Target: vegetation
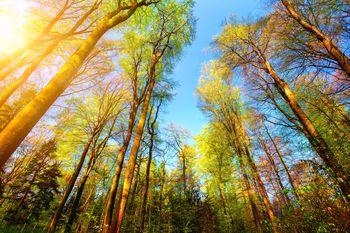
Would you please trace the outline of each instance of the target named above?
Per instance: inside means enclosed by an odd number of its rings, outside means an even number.
[[[350,232],[350,42],[350,2],[346,0],[277,0],[263,1],[270,9],[264,16],[241,20],[233,18],[227,19],[220,33],[214,37],[208,52],[213,56],[202,68],[195,94],[199,108],[208,122],[197,135],[191,135],[189,130],[173,123],[165,125],[166,107],[171,104],[176,92],[177,82],[173,74],[183,52],[195,39],[196,27],[195,2],[191,0],[62,0],[55,1],[26,0],[25,15],[20,15],[26,23],[20,22],[26,37],[20,38],[10,29],[10,23],[16,20],[15,10],[20,8],[0,10],[0,25],[7,25],[5,36],[0,41],[0,220],[0,232],[213,232]]]

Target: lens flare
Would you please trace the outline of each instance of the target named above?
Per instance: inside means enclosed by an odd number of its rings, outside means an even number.
[[[9,54],[17,49],[21,47],[25,44],[25,35],[26,35],[24,26],[26,21],[25,16],[25,12],[28,6],[28,2],[24,0],[16,1],[16,5],[13,1],[2,0],[0,3],[0,54]]]

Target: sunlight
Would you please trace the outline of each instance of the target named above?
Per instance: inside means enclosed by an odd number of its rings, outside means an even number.
[[[0,3],[0,54],[8,54],[14,51],[25,44],[26,35],[24,26],[26,21],[24,16],[27,8],[29,4],[27,0],[16,1],[16,5],[12,0],[2,0]]]

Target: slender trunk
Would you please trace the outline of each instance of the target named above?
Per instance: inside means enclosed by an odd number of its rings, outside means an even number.
[[[186,178],[186,164],[185,155],[183,151],[179,152],[181,153],[180,156],[182,160],[182,171],[183,187],[184,195],[186,196],[187,185]]]
[[[130,189],[132,190],[131,194],[129,204],[130,202],[130,206],[127,211],[128,214],[133,216],[133,218],[129,219],[129,221],[127,225],[132,225],[133,227],[133,232],[135,232],[136,228],[136,218],[138,213],[137,209],[138,205],[136,205],[135,201],[135,197],[137,196],[140,184],[142,188],[143,182],[140,177],[141,168],[142,162],[141,158],[140,161],[140,163],[136,163],[134,173],[136,173],[135,179],[133,179],[133,188]],[[116,226],[116,222],[117,223],[115,220],[114,226]],[[116,219],[117,218],[113,219],[116,220]],[[132,224],[129,223],[132,222]],[[117,213],[117,208],[116,211]]]
[[[149,155],[147,163],[146,170],[145,184],[143,192],[143,197],[140,209],[140,223],[138,231],[140,233],[142,233],[144,229],[145,218],[147,202],[149,185],[150,171],[152,160],[153,151],[154,137],[154,132],[150,134],[150,138]]]
[[[252,159],[251,155],[248,148],[245,145],[245,153],[247,160],[248,164],[251,169],[253,176],[256,180],[260,190],[261,190],[262,199],[266,209],[273,228],[273,230],[275,233],[279,232],[272,206],[270,201],[265,187],[262,181],[257,168],[256,165]]]
[[[95,161],[95,156],[97,155],[91,154],[86,168],[85,173],[81,179],[78,186],[77,191],[73,204],[70,216],[69,217],[65,230],[67,233],[71,232],[71,229],[74,222],[79,208],[80,202],[85,186],[86,183]]]
[[[68,184],[55,213],[51,220],[51,221],[48,227],[48,233],[50,233],[54,232],[57,225],[59,219],[62,213],[64,206],[65,205],[72,190],[84,163],[86,156],[88,152],[94,136],[94,134],[92,134],[89,139],[84,148],[78,164],[70,178]]]
[[[350,202],[350,179],[349,172],[337,161],[336,157],[329,147],[326,142],[321,135],[320,135],[298,103],[292,91],[289,86],[284,80],[280,78],[267,60],[265,59],[264,65],[267,73],[273,78],[275,86],[281,95],[288,103],[293,112],[296,116],[303,127],[303,132],[306,137],[314,149],[328,167],[331,169],[336,182],[338,183],[341,190],[346,199]]]
[[[257,228],[257,232],[263,232],[261,223],[257,206],[254,200],[254,197],[253,192],[251,187],[246,169],[242,156],[239,155],[239,160],[240,166],[242,173],[243,177],[243,181],[246,187],[251,207],[254,220],[254,222]]]
[[[136,10],[141,5],[137,4],[129,9],[125,14],[103,18],[97,27],[86,39],[79,48],[68,60],[51,80],[31,102],[27,104],[24,108],[0,133],[0,168],[3,167],[6,162],[19,145],[46,112],[56,100],[68,87],[83,64],[85,60],[101,37],[111,28],[120,23],[128,19]]]
[[[126,205],[129,194],[136,162],[136,156],[138,152],[140,145],[141,140],[143,133],[147,115],[150,100],[153,90],[155,83],[155,77],[156,75],[155,70],[158,60],[152,62],[153,63],[151,68],[149,85],[147,91],[142,107],[139,122],[137,127],[135,136],[128,163],[126,167],[124,184],[118,206],[118,211],[116,214],[117,223],[116,228],[116,233],[120,233],[122,221],[124,216]]]
[[[133,187],[130,189],[132,190],[130,199],[129,204],[130,202],[130,206],[128,209],[129,213],[128,211],[129,215],[132,210],[133,212],[133,214],[134,218],[127,219],[129,220],[128,225],[132,225],[133,227],[133,231],[135,231],[135,227],[134,225],[136,212],[134,208],[134,200],[137,190],[139,186],[140,176],[140,169],[141,163],[142,161],[140,159],[140,163],[136,162],[134,173],[136,174],[135,179],[133,179]],[[110,232],[112,232],[116,231],[117,221],[116,215],[112,220],[110,230]],[[119,208],[119,202],[114,208],[114,211],[117,215]],[[131,229],[132,228],[128,229],[131,230]]]
[[[338,46],[331,41],[330,37],[325,34],[318,28],[314,25],[308,22],[301,17],[292,5],[286,0],[281,0],[282,4],[284,5],[291,17],[295,20],[307,31],[315,36],[323,45],[329,54],[338,64],[341,68],[347,75],[350,79],[350,63],[349,59],[341,50]]]
[[[159,207],[158,205],[158,218],[157,231],[155,232],[161,232],[162,228],[161,226],[162,222],[163,208],[162,210],[163,204],[163,196],[165,184],[166,175],[165,168],[165,164],[162,169],[162,176],[160,186]]]
[[[290,203],[289,197],[286,195],[284,195],[282,191],[286,189],[285,188],[282,182],[281,176],[280,176],[278,167],[275,162],[273,157],[270,152],[265,143],[262,139],[259,139],[259,142],[263,149],[272,167],[274,172],[277,179],[277,182],[279,186],[280,194],[281,194],[284,201],[286,205],[289,205]]]
[[[138,232],[142,233],[144,231],[144,227],[146,211],[147,202],[148,198],[148,194],[150,179],[150,171],[152,160],[153,155],[153,151],[155,135],[155,125],[157,121],[160,108],[162,104],[162,98],[161,98],[158,105],[157,106],[152,122],[150,121],[153,111],[153,104],[150,111],[150,115],[148,118],[147,124],[148,132],[150,136],[149,153],[146,169],[145,186],[143,192],[143,197],[140,209],[140,222],[138,230]]]
[[[286,173],[290,184],[293,192],[298,201],[299,201],[299,197],[295,187],[294,182],[292,178],[288,167],[285,162],[281,153],[276,143],[270,134],[268,130],[265,125],[265,128],[268,136],[272,143],[278,156],[281,163]]]
[[[136,98],[134,96],[134,99],[131,110],[130,110],[128,127],[127,134],[122,147],[120,149],[117,156],[117,165],[110,188],[108,194],[103,223],[103,233],[107,233],[109,232],[112,221],[113,212],[118,188],[119,181],[121,173],[123,166],[125,154],[129,145],[132,136],[132,132],[134,127],[135,120],[138,107],[138,102]]]

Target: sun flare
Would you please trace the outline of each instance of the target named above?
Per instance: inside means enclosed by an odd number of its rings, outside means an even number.
[[[13,1],[10,1],[5,0],[0,2],[0,9],[1,7],[0,14],[0,54],[8,54],[23,46],[25,43],[26,38],[25,37],[26,34],[24,25],[26,21],[24,15],[27,5],[28,7],[27,1],[23,0],[16,2],[16,6]]]

